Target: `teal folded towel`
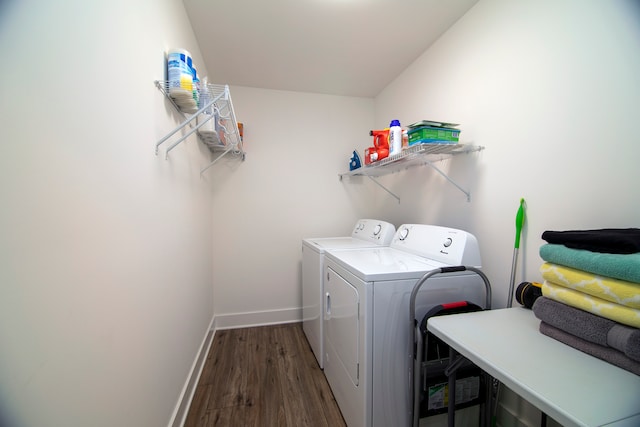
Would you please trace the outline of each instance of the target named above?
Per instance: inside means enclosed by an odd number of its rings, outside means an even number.
[[[616,254],[593,252],[581,249],[572,249],[560,244],[543,244],[540,248],[540,256],[545,261],[589,272],[595,274],[632,282],[636,283],[640,283],[640,253],[626,254]]]

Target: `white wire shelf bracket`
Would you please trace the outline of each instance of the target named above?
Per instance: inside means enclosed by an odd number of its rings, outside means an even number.
[[[196,132],[198,138],[217,156],[208,165],[201,169],[201,175],[224,156],[230,154],[240,157],[243,162],[245,158],[245,153],[243,149],[243,144],[238,127],[228,85],[208,84],[200,90],[200,99],[208,99],[199,109],[191,108],[187,111],[180,107],[172,95],[167,81],[155,80],[155,85],[165,96],[177,111],[185,120],[156,143],[155,152],[158,156],[160,146],[170,140],[179,132],[185,130],[166,148],[165,159],[169,156],[170,151]],[[202,95],[206,93],[206,98]]]
[[[393,197],[400,203],[400,198],[377,180],[376,178],[382,176],[408,169],[415,166],[423,165],[427,165],[432,168],[459,190],[466,195],[468,202],[471,198],[470,191],[466,190],[435,165],[435,163],[452,157],[457,155],[481,151],[485,147],[465,144],[418,144],[407,148],[400,153],[371,164],[363,166],[357,169],[339,174],[340,181],[343,177],[366,176]]]

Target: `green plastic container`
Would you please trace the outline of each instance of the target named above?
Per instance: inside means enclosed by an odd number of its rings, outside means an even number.
[[[408,140],[409,146],[424,143],[434,143],[457,144],[459,140],[460,131],[456,129],[437,127],[424,126],[424,127],[415,128],[408,131]]]

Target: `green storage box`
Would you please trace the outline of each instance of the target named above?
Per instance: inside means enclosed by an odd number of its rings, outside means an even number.
[[[438,127],[425,126],[417,128],[408,131],[408,140],[409,146],[424,143],[433,143],[458,144],[460,131],[457,129]]]

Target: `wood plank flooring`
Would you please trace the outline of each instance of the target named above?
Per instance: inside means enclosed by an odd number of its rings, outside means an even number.
[[[281,427],[319,426],[335,427],[346,426],[324,375],[316,361],[302,330],[302,324],[291,324],[217,331],[210,350],[185,422],[185,427],[240,426]]]

